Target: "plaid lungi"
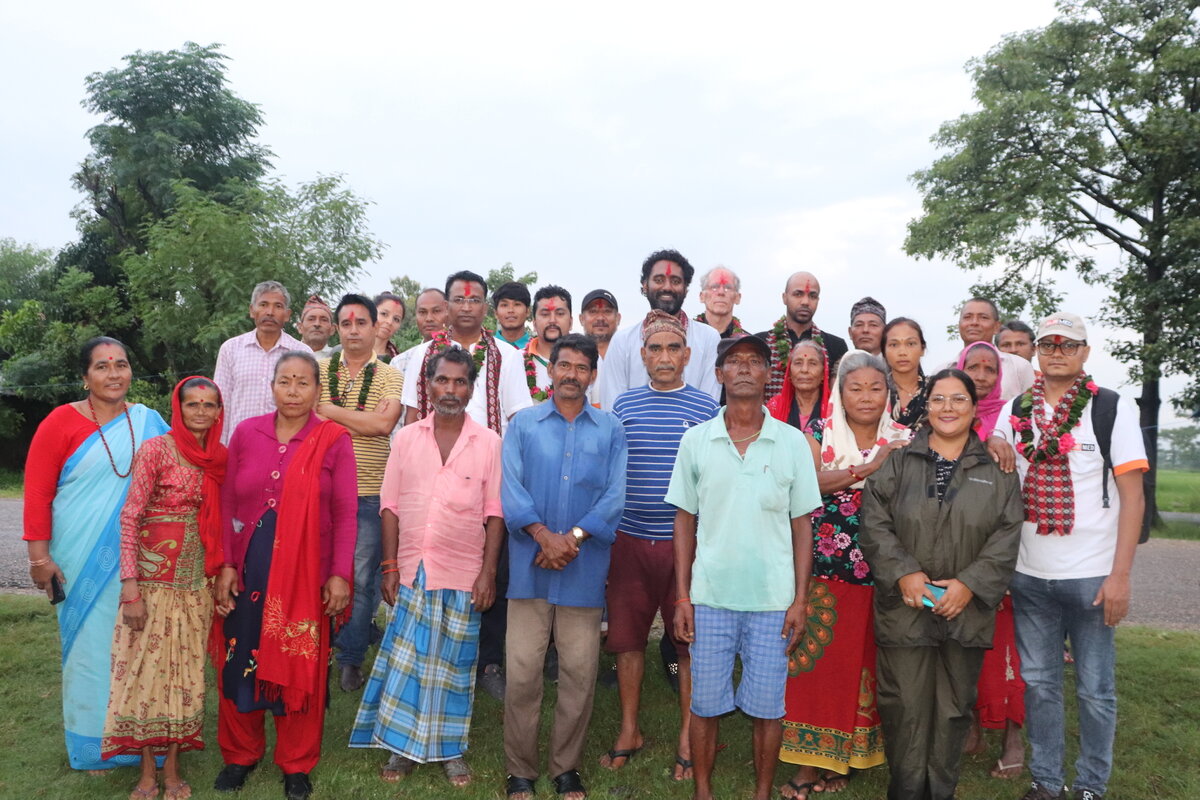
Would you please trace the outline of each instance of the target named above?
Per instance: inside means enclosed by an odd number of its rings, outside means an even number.
[[[349,746],[359,748],[383,748],[421,763],[449,760],[466,752],[473,703],[480,617],[472,608],[470,591],[444,589],[431,591],[424,590],[426,577],[423,564],[419,566],[413,587],[401,586],[351,733]]]

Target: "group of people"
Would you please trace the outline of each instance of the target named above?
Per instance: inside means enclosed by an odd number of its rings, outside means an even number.
[[[673,779],[692,781],[696,800],[711,798],[720,718],[737,709],[753,719],[754,798],[771,796],[779,759],[797,768],[778,790],[789,799],[841,791],[856,771],[888,763],[890,798],[953,798],[963,751],[982,746],[981,727],[1006,729],[994,777],[1013,778],[1024,770],[1023,730],[1031,745],[1029,800],[1102,797],[1111,771],[1115,710],[1113,629],[1127,612],[1130,570],[1140,530],[1145,453],[1133,408],[1087,377],[1088,338],[1083,318],[1063,311],[1031,327],[1001,320],[992,301],[972,297],[959,314],[963,348],[955,363],[925,373],[922,326],[867,297],[852,306],[846,340],[814,323],[822,288],[813,274],[792,274],[783,291],[784,314],[768,330],[752,335],[733,314],[741,296],[738,275],[720,265],[699,278],[705,312],[691,319],[681,311],[696,271],[676,250],[647,256],[639,276],[649,313],[625,327],[611,291],[589,291],[577,313],[562,287],[489,286],[479,274],[459,271],[415,299],[421,344],[399,353],[391,339],[409,311],[403,297],[346,294],[333,309],[315,295],[303,306],[296,339],[284,331],[293,307],[287,288],[271,280],[254,287],[249,312],[254,329],[221,345],[212,379],[192,375],[174,387],[170,426],[154,411],[126,399],[133,373],[126,347],[104,336],[85,344],[79,365],[87,397],[54,410],[37,430],[26,466],[25,525],[32,580],[57,604],[62,643],[64,728],[71,767],[87,771],[140,763],[132,798],[189,798],[178,756],[203,745],[206,652],[217,674],[219,791],[239,790],[265,755],[265,712],[278,731],[274,755],[288,799],[308,798],[321,747],[331,665],[342,691],[363,692],[348,746],[387,750],[381,778],[398,781],[421,764],[438,763],[453,787],[473,780],[466,756],[476,687],[503,700],[506,795],[532,800],[543,768],[537,745],[545,673],[556,673],[558,689],[545,772],[566,800],[585,798],[582,770],[602,646],[615,655],[621,723],[598,766],[620,770],[646,746],[638,720],[650,627],[662,615],[665,657],[677,668],[680,704]],[[1063,641],[1076,661],[1081,749],[1069,795],[1064,771]],[[383,631],[374,626],[381,599],[389,608]],[[483,327],[490,307],[498,329]]]

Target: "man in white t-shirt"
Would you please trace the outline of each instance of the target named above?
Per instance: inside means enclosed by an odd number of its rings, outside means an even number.
[[[1139,536],[1144,505],[1142,473],[1149,468],[1136,410],[1128,400],[1118,399],[1109,450],[1112,472],[1109,476],[1093,422],[1093,404],[1101,401],[1100,390],[1082,370],[1090,351],[1083,319],[1064,311],[1042,320],[1035,341],[1041,372],[1030,391],[1018,401],[1018,414],[997,426],[990,445],[1001,461],[1011,463],[1013,452],[1022,482],[1026,514],[1017,566],[1011,589],[1022,676],[1026,683],[1027,734],[1031,747],[1030,770],[1034,780],[1023,800],[1051,800],[1068,797],[1064,782],[1063,638],[1067,636],[1076,665],[1080,744],[1072,795],[1078,800],[1100,800],[1111,772],[1116,717],[1114,628],[1127,613],[1130,594],[1130,573]]]
[[[958,326],[963,348],[980,341],[991,343],[998,334],[1001,326],[998,309],[992,300],[980,297],[973,297],[966,302],[961,310]],[[1008,400],[1028,390],[1034,383],[1034,370],[1029,361],[1011,353],[1001,352],[1002,375],[1001,380],[1001,398]],[[945,366],[954,367],[956,363],[952,361]]]

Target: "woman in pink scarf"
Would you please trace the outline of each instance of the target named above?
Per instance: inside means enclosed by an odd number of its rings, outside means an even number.
[[[979,341],[967,346],[960,354],[955,367],[965,372],[973,379],[979,400],[974,429],[982,441],[987,441],[1005,404],[1001,394],[1002,364],[999,350],[986,341]]]

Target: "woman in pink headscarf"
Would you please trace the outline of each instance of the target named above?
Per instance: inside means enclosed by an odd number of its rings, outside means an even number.
[[[1016,649],[1011,600],[1006,594],[998,609],[992,650],[986,651],[978,685],[974,724],[965,746],[966,752],[981,753],[987,751],[981,727],[1005,730],[1003,749],[997,762],[989,773],[995,778],[1013,779],[1022,773],[1024,761],[1024,745],[1021,734],[1025,714],[1024,703],[1025,685],[1020,675],[1020,662]],[[985,340],[967,346],[959,355],[957,367],[968,374],[975,383],[979,400],[974,428],[982,441],[986,442],[1006,404],[1001,396],[1002,362],[999,351]]]

